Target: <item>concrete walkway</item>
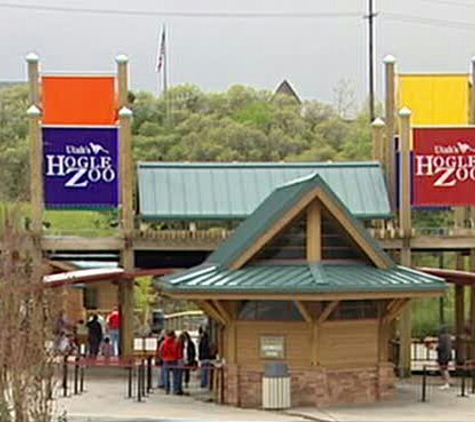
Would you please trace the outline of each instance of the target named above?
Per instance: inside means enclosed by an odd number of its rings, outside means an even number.
[[[56,401],[56,415],[66,414],[68,422],[97,422],[114,421],[118,422],[159,421],[298,421],[306,420],[353,422],[417,422],[436,421],[445,422],[450,421],[475,422],[475,396],[467,398],[458,397],[460,393],[460,387],[455,387],[447,391],[438,390],[439,379],[429,377],[428,402],[422,404],[420,380],[414,377],[411,382],[399,383],[395,400],[366,405],[352,405],[318,409],[314,408],[296,408],[284,413],[242,409],[208,403],[189,397],[166,396],[162,391],[155,390],[141,404],[135,399],[127,399],[127,380],[122,376],[103,375],[87,379],[86,386],[87,392],[80,395],[63,398],[59,397]]]
[[[467,397],[459,397],[461,387],[457,386],[445,391],[438,390],[439,383],[437,379],[430,377],[429,381],[427,402],[421,402],[421,388],[419,379],[415,378],[409,382],[403,382],[398,385],[395,400],[364,405],[351,405],[317,409],[313,408],[300,408],[292,409],[288,414],[312,420],[335,422],[424,422],[430,421],[443,422],[453,421],[462,422],[475,422],[475,396]]]

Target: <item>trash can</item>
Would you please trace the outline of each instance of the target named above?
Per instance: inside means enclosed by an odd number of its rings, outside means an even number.
[[[291,407],[291,399],[290,376],[287,363],[268,363],[265,367],[262,383],[262,407],[265,409],[279,410],[283,409],[287,409]]]

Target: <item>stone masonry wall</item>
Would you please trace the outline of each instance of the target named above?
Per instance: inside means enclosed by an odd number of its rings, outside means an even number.
[[[392,366],[386,363],[378,367],[370,367],[354,369],[328,369],[319,367],[297,368],[291,368],[291,402],[293,407],[304,406],[324,406],[348,403],[366,403],[389,398],[393,392],[395,379]],[[249,368],[232,365],[225,368],[225,402],[232,405],[255,408],[261,407],[262,389],[262,370],[258,368]]]

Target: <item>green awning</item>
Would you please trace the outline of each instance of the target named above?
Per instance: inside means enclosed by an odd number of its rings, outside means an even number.
[[[248,266],[238,270],[224,270],[216,266],[206,264],[178,274],[162,278],[159,283],[162,289],[171,293],[211,293],[215,294],[238,293],[294,294],[303,293],[317,294],[322,293],[393,292],[443,291],[446,286],[444,279],[405,267],[399,266],[388,269],[379,269],[369,265],[354,263],[330,263],[273,265],[260,265]]]
[[[316,173],[322,178],[356,218],[363,219],[389,218],[393,216],[390,205],[385,180],[379,162],[329,163],[165,163],[161,162],[149,163],[142,162],[138,164],[139,215],[141,219],[162,220],[222,220],[247,218],[275,188],[290,181]]]

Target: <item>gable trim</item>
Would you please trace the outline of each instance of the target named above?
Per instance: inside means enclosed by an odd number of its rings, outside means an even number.
[[[349,217],[347,213],[334,199],[329,196],[325,190],[321,188],[317,188],[319,197],[324,206],[327,208],[331,215],[335,217],[347,233],[352,239],[362,250],[379,269],[387,269],[391,267],[391,261],[382,253],[377,249],[372,244],[355,224],[356,220]]]
[[[266,232],[262,236],[256,240],[252,246],[231,263],[229,267],[232,270],[236,270],[241,268],[248,262],[267,244],[278,234],[312,202],[315,198],[319,189],[318,187],[313,189],[305,195],[279,220]]]
[[[317,186],[304,195],[299,201],[259,238],[254,242],[252,246],[234,260],[229,267],[233,271],[241,268],[247,263],[273,239],[306,208],[311,206],[312,201],[319,200],[343,227],[346,232],[368,257],[375,266],[381,269],[386,269],[391,267],[391,261],[383,252],[379,250],[369,241],[360,228],[356,226],[357,220],[348,215],[348,213],[322,186]],[[312,233],[307,230],[307,240]]]

